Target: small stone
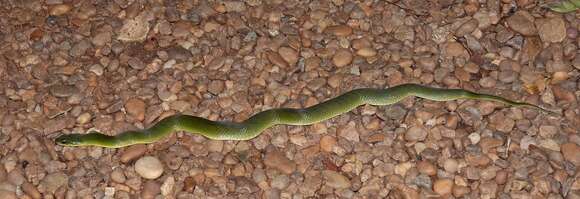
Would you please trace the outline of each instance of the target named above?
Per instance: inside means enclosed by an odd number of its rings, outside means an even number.
[[[497,112],[490,116],[490,126],[495,128],[496,130],[507,133],[511,132],[515,125],[515,120],[511,119],[513,118],[506,117],[503,113]]]
[[[60,16],[65,14],[69,12],[72,8],[73,7],[67,4],[59,4],[61,5],[56,5],[51,8],[49,12],[51,16]]]
[[[455,31],[455,35],[459,37],[462,37],[466,35],[471,33],[478,27],[479,23],[476,19],[473,19],[469,20],[463,24]]]
[[[298,61],[298,52],[292,48],[288,47],[280,47],[278,50],[278,52],[282,58],[283,59],[291,66],[295,66]]]
[[[352,62],[353,58],[352,53],[347,49],[338,49],[332,59],[334,65],[338,67],[343,67],[350,64]]]
[[[266,54],[269,61],[273,64],[282,68],[287,68],[289,67],[289,63],[277,52],[267,52]]]
[[[15,192],[5,190],[1,189],[0,190],[0,196],[4,197],[2,198],[5,199],[18,199],[18,197],[17,197]]]
[[[372,57],[376,55],[377,53],[377,51],[373,48],[369,47],[365,47],[363,48],[362,48],[356,51],[356,54],[363,57]]]
[[[21,186],[22,189],[26,194],[34,199],[39,199],[43,196],[41,194],[36,187],[32,184],[28,182],[24,182]]]
[[[450,179],[439,179],[434,183],[433,188],[433,190],[438,194],[442,196],[449,195],[453,189],[454,184],[452,180]]]
[[[428,133],[426,129],[422,127],[418,126],[414,126],[410,128],[409,128],[405,134],[404,136],[406,141],[422,141],[426,138]]]
[[[356,127],[356,124],[352,121],[351,120],[344,128],[340,128],[338,134],[339,136],[344,138],[347,140],[354,142],[359,142],[360,140],[359,132],[358,131]]]
[[[289,177],[286,175],[277,175],[277,176],[273,178],[271,184],[272,188],[281,189],[281,190],[285,189],[288,185],[290,181]]]
[[[326,27],[325,32],[333,34],[336,36],[341,37],[348,36],[352,34],[353,32],[352,28],[348,26],[344,25],[339,25],[335,26]]]
[[[208,91],[213,94],[216,95],[220,95],[218,94],[222,93],[225,88],[225,84],[224,81],[218,80],[212,80],[208,86]]]
[[[166,178],[164,182],[160,187],[161,193],[164,196],[169,196],[173,191],[175,184],[175,178],[172,176],[170,176]]]
[[[143,69],[147,66],[146,65],[141,59],[135,58],[130,58],[127,62],[127,63],[131,68],[139,70]]]
[[[565,23],[565,21],[560,17],[550,17],[552,18],[539,19],[535,21],[536,27],[538,28],[538,32],[542,41],[547,42],[552,42],[554,43],[563,41],[567,34]]]
[[[435,175],[437,173],[437,169],[435,165],[434,165],[428,161],[419,161],[416,166],[420,173],[422,173],[431,176]]]
[[[155,157],[151,156],[145,156],[136,161],[135,166],[135,171],[142,177],[148,179],[155,179],[161,176],[164,170],[163,171],[163,166],[160,160]]]
[[[566,143],[561,145],[561,152],[563,155],[564,159],[570,162],[576,166],[577,167],[579,167],[580,165],[580,146],[576,145],[578,144],[573,143],[569,142],[571,143]]]
[[[129,147],[124,151],[120,157],[120,161],[123,163],[127,163],[140,157],[147,151],[147,149],[146,145],[142,144],[138,144],[140,145],[133,145]]]
[[[471,133],[468,137],[472,145],[473,144],[477,144],[479,143],[481,139],[481,135],[477,132],[472,132],[474,133]]]
[[[161,193],[160,185],[156,182],[152,180],[151,180],[144,182],[143,188],[141,193],[141,197],[144,199],[153,199],[160,193]]]
[[[53,193],[62,186],[66,186],[68,183],[68,176],[65,174],[61,172],[56,172],[58,173],[53,173],[49,174],[42,179],[39,186],[43,187],[46,192],[49,193]]]
[[[69,52],[69,54],[73,57],[79,57],[85,54],[89,48],[93,47],[92,46],[91,42],[90,42],[87,40],[82,40],[80,41],[74,45],[72,47]]]
[[[67,97],[71,96],[80,92],[75,86],[69,85],[54,85],[56,86],[51,86],[49,89],[51,94],[56,97]]]
[[[513,15],[507,19],[507,23],[511,29],[525,36],[529,36],[537,34],[537,30],[535,26],[534,25],[534,18],[531,14],[524,10],[519,10],[521,11],[518,11]]]
[[[352,185],[349,179],[343,175],[335,171],[329,170],[324,170],[323,173],[324,178],[325,182],[325,185],[331,187],[335,189],[343,189],[348,188]]]
[[[139,121],[143,121],[145,117],[146,104],[141,99],[135,98],[130,98],[125,104],[125,109],[129,115],[130,115]]]
[[[481,140],[479,143],[480,146],[484,152],[496,147],[501,146],[503,145],[503,141],[500,139],[498,139],[490,137],[486,137],[482,139]]]
[[[90,113],[82,113],[82,114],[78,116],[76,120],[77,122],[77,123],[81,124],[85,124],[90,121],[92,117]]]
[[[286,174],[290,174],[295,171],[296,167],[296,163],[293,161],[289,159],[282,153],[276,150],[274,150],[267,153],[266,154],[264,160],[264,164],[268,167],[276,169]]]
[[[117,183],[124,183],[126,181],[126,177],[123,172],[122,169],[118,168],[115,168],[111,173],[111,180]]]
[[[443,164],[443,168],[446,169],[444,170],[452,174],[458,171],[459,167],[458,161],[454,159],[446,159]]]
[[[150,25],[148,21],[145,13],[143,13],[133,19],[126,19],[123,24],[123,25],[120,30],[118,35],[118,39],[125,42],[142,41],[144,41],[147,36],[148,33],[150,28]]]
[[[337,139],[331,136],[325,135],[320,140],[320,147],[322,151],[327,152],[332,152],[333,150],[333,149],[337,143]]]
[[[97,75],[98,76],[99,76],[103,75],[104,71],[103,65],[102,67],[100,64],[95,64],[91,66],[89,70],[90,71]]]
[[[221,152],[223,150],[224,142],[219,140],[211,140],[206,143],[208,143],[207,146],[208,151],[213,152]]]
[[[543,125],[539,127],[539,135],[544,138],[552,138],[554,136],[558,133],[558,128],[556,126],[548,125]]]
[[[442,55],[445,57],[462,57],[467,58],[469,57],[469,53],[468,52],[460,43],[456,42],[448,42],[444,44],[443,43]]]
[[[560,146],[555,140],[551,139],[542,139],[538,141],[538,145],[541,147],[554,151],[560,151]]]

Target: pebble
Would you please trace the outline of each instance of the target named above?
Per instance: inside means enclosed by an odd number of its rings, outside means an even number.
[[[417,170],[421,173],[431,176],[435,175],[437,173],[437,169],[435,165],[434,165],[428,161],[420,161],[416,163]]]
[[[0,189],[0,195],[3,196],[3,199],[18,199],[18,198],[15,192],[4,190]]]
[[[531,14],[524,10],[519,10],[521,11],[518,11],[507,19],[507,23],[511,29],[525,36],[530,36],[535,35],[537,34],[537,30],[534,24],[534,18]]]
[[[335,171],[329,170],[325,170],[321,173],[324,177],[324,179],[325,185],[335,189],[343,189],[351,187],[351,183],[349,179],[345,176]]]
[[[50,9],[49,14],[53,16],[60,16],[68,13],[72,8],[73,7],[67,4],[59,4],[61,5],[56,5],[51,8]]]
[[[208,151],[213,152],[218,152],[218,153],[222,152],[222,151],[224,147],[224,142],[219,140],[209,140],[207,143],[207,147]]]
[[[347,49],[340,49],[338,50],[337,50],[332,59],[333,64],[338,67],[343,67],[350,64],[352,62],[353,58],[352,53]]]
[[[127,148],[125,150],[121,155],[120,158],[119,158],[122,163],[127,163],[140,157],[146,153],[147,149],[146,145],[142,144],[137,144],[139,145],[134,145],[130,146]]]
[[[357,125],[352,121],[351,120],[344,128],[340,128],[338,134],[339,136],[344,138],[347,140],[354,142],[359,142],[360,140],[360,138],[359,133],[355,125]]]
[[[111,173],[111,180],[112,180],[117,183],[124,183],[126,181],[126,177],[124,173],[123,174],[123,170],[119,168],[115,168]]]
[[[337,142],[336,138],[335,138],[331,136],[325,135],[320,140],[320,149],[325,152],[332,152],[334,147],[336,146]]]
[[[459,164],[457,160],[453,159],[446,159],[443,163],[443,167],[445,170],[446,171],[453,174],[453,173],[457,172],[459,168]]]
[[[539,35],[542,41],[546,42],[550,42],[554,43],[563,41],[566,38],[567,34],[565,23],[563,19],[559,17],[553,17],[549,18],[539,19],[535,21],[535,24],[538,30]]]
[[[580,146],[574,143],[565,143],[560,146],[561,153],[563,154],[564,159],[572,163],[577,167],[580,166]]]
[[[45,176],[40,183],[40,188],[41,186],[44,191],[45,189],[45,193],[55,193],[61,186],[65,186],[68,184],[69,176],[61,172],[57,172],[55,173],[51,173]]]
[[[284,59],[286,63],[287,63],[291,66],[295,66],[298,61],[298,52],[292,48],[288,47],[280,47],[278,50],[279,55]]]
[[[144,41],[147,36],[149,32],[150,26],[149,22],[148,22],[145,14],[141,14],[133,19],[126,19],[123,23],[123,25],[119,31],[117,39],[125,42]]]
[[[271,184],[272,188],[274,188],[282,190],[286,188],[289,184],[290,180],[288,176],[286,175],[277,175],[277,176],[273,178]]]
[[[161,176],[162,175],[164,171],[163,166],[160,160],[155,157],[151,156],[146,156],[142,157],[136,161],[134,167],[135,167],[135,171],[142,177],[146,179],[155,179]]]
[[[439,179],[434,182],[433,187],[434,192],[442,196],[445,196],[451,194],[452,190],[453,190],[454,182],[450,179]]]
[[[80,41],[74,45],[72,47],[69,52],[70,55],[74,57],[79,57],[86,54],[85,53],[89,50],[88,49],[92,47],[92,43],[87,40],[82,40]]]
[[[335,26],[326,27],[325,32],[333,34],[336,36],[341,37],[343,37],[351,35],[353,33],[353,29],[351,27],[344,25],[339,25]]]
[[[75,86],[69,85],[54,85],[49,88],[51,94],[56,97],[67,97],[71,96],[80,92]]]
[[[172,176],[170,176],[166,178],[164,182],[161,186],[160,189],[163,196],[167,197],[173,192],[175,185],[175,178]]]
[[[268,167],[276,169],[286,174],[290,174],[296,170],[296,163],[293,161],[289,159],[282,153],[276,150],[272,150],[274,151],[267,152],[264,159],[264,164]]]
[[[146,181],[143,185],[141,196],[144,199],[152,199],[156,198],[157,195],[161,193],[161,189],[159,184],[154,181],[150,180],[152,181]]]
[[[130,58],[127,62],[127,63],[130,67],[134,69],[141,70],[145,68],[146,66],[146,65],[141,59],[135,58]]]
[[[267,52],[266,54],[269,61],[273,64],[282,68],[287,68],[289,67],[289,63],[287,62],[286,61],[279,53],[275,52]]]
[[[22,191],[32,198],[35,199],[39,199],[43,196],[42,195],[34,185],[28,182],[24,182],[21,186]]]
[[[145,115],[146,105],[144,101],[140,99],[136,98],[131,98],[126,102],[124,107],[128,114],[139,121],[143,121],[145,119]]]
[[[364,47],[356,51],[356,54],[363,57],[372,57],[376,55],[377,53],[377,52],[374,48],[368,47]]]
[[[479,22],[475,19],[470,19],[472,20],[469,20],[463,24],[455,31],[455,35],[461,37],[471,33],[472,32],[479,26]]]
[[[409,128],[405,134],[404,136],[405,140],[410,141],[422,141],[426,139],[428,133],[426,129],[422,127],[418,126],[414,126],[410,128]]]

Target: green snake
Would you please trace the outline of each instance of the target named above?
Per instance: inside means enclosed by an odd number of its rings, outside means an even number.
[[[436,101],[447,101],[459,99],[488,100],[498,102],[517,107],[521,106],[528,107],[549,113],[553,112],[529,103],[512,101],[498,96],[473,92],[462,89],[448,89],[436,88],[414,84],[403,84],[385,89],[367,88],[355,89],[321,103],[303,109],[281,108],[267,110],[257,113],[241,123],[218,121],[214,121],[199,117],[180,114],[166,117],[147,129],[127,131],[114,136],[105,135],[96,131],[91,131],[86,134],[65,134],[56,138],[56,143],[65,146],[95,146],[111,148],[117,148],[137,144],[153,143],[165,137],[175,131],[185,131],[201,135],[214,140],[248,140],[260,135],[262,131],[275,125],[308,125],[320,122],[350,111],[355,108],[364,104],[377,105],[388,105],[396,103],[410,96],[414,96]]]

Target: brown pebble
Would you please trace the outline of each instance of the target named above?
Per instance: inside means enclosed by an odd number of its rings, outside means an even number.
[[[437,193],[443,196],[445,196],[451,193],[453,189],[454,183],[451,179],[439,179],[433,183],[433,190]]]
[[[161,193],[160,185],[156,182],[151,180],[149,180],[144,183],[141,195],[143,199],[152,199],[156,197],[157,195]]]
[[[347,49],[338,49],[332,59],[334,65],[338,67],[343,67],[351,63],[353,59],[352,53]]]
[[[130,115],[139,121],[143,121],[145,117],[146,104],[141,99],[135,98],[131,98],[133,99],[129,99],[125,104],[125,109],[129,115]]]
[[[279,55],[291,66],[294,66],[298,61],[298,57],[299,55],[297,51],[292,48],[288,47],[280,47],[278,50]]]
[[[370,47],[366,47],[362,48],[356,51],[356,54],[363,57],[372,57],[376,55],[377,53],[375,49]]]
[[[337,139],[331,136],[326,135],[320,139],[320,147],[322,151],[328,152],[332,152],[332,151],[334,147],[337,143]]]
[[[22,190],[28,195],[34,199],[38,199],[42,197],[41,193],[38,190],[34,185],[28,182],[24,182],[21,186]]]
[[[437,172],[437,168],[433,164],[428,161],[419,161],[416,166],[420,173],[421,173],[432,176],[436,174]]]
[[[18,199],[18,197],[17,197],[15,192],[8,191],[0,189],[0,197],[1,195],[3,199]]]
[[[61,5],[56,5],[51,8],[49,13],[53,16],[58,16],[63,15],[69,12],[72,8],[70,5],[66,4],[59,4]]]
[[[454,186],[452,192],[453,190],[453,196],[458,197],[458,198],[461,197],[470,192],[470,189],[468,187],[464,186]]]
[[[563,155],[564,159],[572,163],[576,166],[580,166],[580,148],[577,144],[573,143],[569,142],[571,143],[566,143],[561,145],[561,152]]]
[[[142,144],[138,144],[140,145],[133,145],[126,149],[120,157],[120,161],[124,163],[127,163],[140,157],[147,151],[147,149],[146,145]]]
[[[508,172],[504,171],[505,170],[501,170],[496,172],[495,181],[496,183],[501,185],[506,183],[507,182]]]
[[[275,150],[274,150],[267,153],[266,154],[264,160],[264,164],[268,167],[277,169],[282,172],[286,174],[291,174],[296,168],[296,163],[293,161],[287,158],[282,152]]]
[[[353,31],[351,27],[344,25],[339,25],[335,26],[331,26],[326,28],[325,32],[327,32],[335,35],[336,36],[341,36],[339,37],[347,36],[351,35]]]
[[[289,66],[288,62],[286,62],[280,54],[276,52],[267,52],[266,57],[267,55],[268,60],[273,64],[283,68],[288,68]]]

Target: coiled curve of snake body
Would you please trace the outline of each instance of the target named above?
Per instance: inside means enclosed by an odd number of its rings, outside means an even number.
[[[255,114],[248,119],[240,123],[216,121],[189,115],[175,115],[164,118],[148,129],[123,132],[115,136],[110,136],[94,131],[87,134],[69,134],[61,135],[55,140],[57,144],[65,146],[96,146],[112,148],[117,148],[137,144],[143,144],[155,142],[175,131],[185,131],[201,135],[214,140],[248,140],[260,135],[262,131],[275,125],[309,125],[329,119],[349,111],[363,104],[378,105],[388,105],[396,103],[410,96],[414,96],[436,101],[447,101],[459,99],[487,100],[498,102],[517,107],[521,106],[531,108],[550,113],[552,112],[535,105],[523,102],[517,102],[493,95],[476,93],[462,89],[448,89],[436,88],[413,84],[404,84],[385,89],[363,88],[350,91],[321,103],[302,109],[281,108],[268,110]]]

